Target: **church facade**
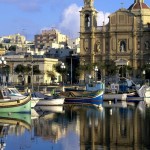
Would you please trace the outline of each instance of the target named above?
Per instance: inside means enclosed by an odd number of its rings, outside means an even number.
[[[150,9],[148,5],[144,3],[144,0],[134,0],[133,4],[127,9],[122,8],[113,13],[109,15],[109,21],[106,25],[104,21],[103,26],[97,26],[97,11],[94,7],[94,0],[84,0],[84,5],[80,13],[80,49],[81,47],[80,60],[81,64],[85,63],[88,64],[88,63],[97,65],[100,72],[103,76],[108,75],[108,73],[105,68],[100,67],[99,64],[105,64],[109,63],[114,62],[118,69],[118,75],[120,75],[123,68],[130,68],[130,75],[130,76],[135,77],[141,77],[144,70],[144,66],[150,63]],[[127,70],[125,70],[124,75],[126,78],[129,74],[127,74]]]

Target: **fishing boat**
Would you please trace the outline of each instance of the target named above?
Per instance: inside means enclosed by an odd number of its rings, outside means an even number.
[[[35,95],[40,98],[40,99],[36,106],[54,106],[63,105],[64,103],[64,99],[66,98],[60,95],[56,94],[49,96],[39,92],[35,92],[34,95]]]
[[[0,112],[10,112],[8,113],[17,112],[30,112],[31,110],[31,97],[30,95],[25,97],[21,99],[12,99],[10,98],[7,90],[3,87],[1,87],[0,90]]]
[[[6,87],[7,91],[8,89],[9,96],[12,100],[17,99],[21,99],[25,98],[28,94],[26,94],[24,95],[19,92],[16,87]],[[40,98],[36,97],[33,92],[31,95],[31,108],[34,108],[35,106],[38,102]]]
[[[71,91],[69,92],[65,92],[66,97],[64,101],[64,104],[90,104],[99,106],[100,105],[104,102],[103,101],[104,90],[97,90],[99,91],[88,92],[90,91],[77,92]]]

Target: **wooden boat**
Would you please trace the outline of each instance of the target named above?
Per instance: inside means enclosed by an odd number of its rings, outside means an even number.
[[[12,99],[10,98],[8,93],[6,89],[2,87],[0,89],[0,112],[11,112],[9,113],[14,112],[30,112],[31,110],[31,97],[30,95],[25,97],[21,99]]]
[[[35,92],[34,94],[38,97],[40,98],[40,99],[36,106],[54,106],[63,105],[64,103],[64,99],[66,98],[59,95],[55,95],[49,96],[43,94],[39,92]]]
[[[21,99],[25,98],[28,94],[24,95],[19,92],[15,87],[6,87],[7,91],[8,89],[9,96],[12,100],[17,99]],[[32,94],[31,95],[31,108],[35,107],[35,106],[38,102],[40,98],[34,96],[36,95]]]
[[[64,104],[86,104],[99,105],[103,103],[103,100],[104,90],[97,90],[99,91],[90,92],[86,91],[82,92],[72,92],[74,91],[66,93],[64,95],[66,94],[66,98],[65,99]]]

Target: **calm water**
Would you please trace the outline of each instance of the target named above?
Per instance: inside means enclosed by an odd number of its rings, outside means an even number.
[[[95,107],[86,106],[66,107],[65,108],[52,106],[43,108],[38,108],[39,111],[32,110],[32,114],[19,114],[18,116],[13,114],[1,114],[0,120],[1,144],[5,150],[110,150],[125,150],[123,149],[132,150],[146,150],[150,149],[150,108],[145,107],[143,103],[136,105],[128,105],[125,103],[121,104],[121,103],[109,105],[106,103],[104,103],[104,109],[99,109]]]

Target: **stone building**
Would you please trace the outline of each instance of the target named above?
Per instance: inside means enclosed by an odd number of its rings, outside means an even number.
[[[52,30],[43,30],[41,34],[39,34],[35,35],[34,39],[35,43],[35,48],[41,49],[46,48],[44,49],[48,48],[52,48],[54,43],[61,45],[59,46],[64,45],[66,45],[67,40],[67,36],[61,33],[55,29],[50,29]]]
[[[109,21],[107,24],[103,23],[103,26],[97,26],[97,11],[94,7],[94,0],[84,0],[84,5],[80,13],[80,38],[81,60],[80,58],[81,64],[85,63],[93,63],[97,64],[102,63],[107,63],[113,61],[116,65],[118,69],[118,75],[121,74],[121,70],[125,67],[130,67],[130,77],[138,77],[142,76],[142,71],[144,70],[143,66],[150,63],[150,9],[148,5],[144,3],[144,0],[134,0],[133,4],[127,9],[121,8],[109,16]],[[109,74],[105,69],[102,70],[99,66],[99,73],[104,76]],[[125,70],[125,76],[127,76],[127,70]]]
[[[24,84],[29,85],[32,83],[37,85],[38,84],[49,84],[53,83],[52,77],[48,75],[49,70],[55,74],[55,82],[61,82],[62,80],[62,78],[60,74],[56,72],[54,68],[53,69],[53,65],[58,64],[58,59],[51,58],[37,57],[35,56],[37,55],[30,57],[26,57],[23,55],[10,55],[12,56],[6,55],[8,56],[4,55],[6,62],[7,60],[7,65],[10,67],[9,74],[4,73],[3,76],[4,79],[3,80],[4,84],[6,81],[6,75],[8,79],[9,80],[6,82],[13,83],[21,84],[23,80]],[[32,69],[30,72],[22,73],[18,74],[14,71],[17,65],[21,65],[19,64],[26,66],[30,66],[31,68],[37,67],[37,68],[40,72],[41,73],[37,74],[33,71],[32,73]],[[4,68],[3,69],[4,71]]]

